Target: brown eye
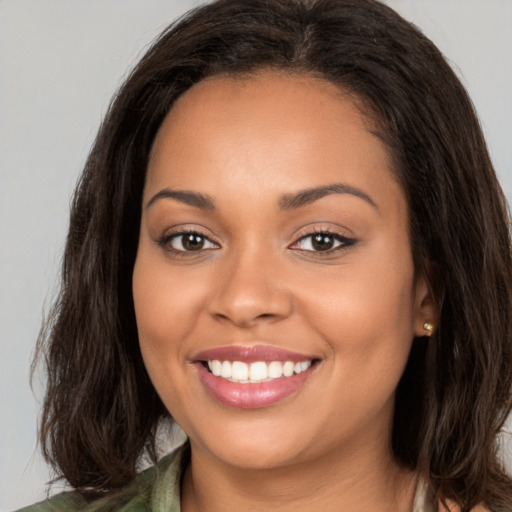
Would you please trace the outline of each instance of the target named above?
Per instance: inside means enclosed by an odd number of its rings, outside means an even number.
[[[326,231],[324,232],[311,233],[302,237],[290,247],[293,249],[297,249],[303,251],[321,253],[335,252],[355,244],[356,240],[342,236],[336,233]]]
[[[164,238],[160,243],[164,247],[173,252],[197,252],[203,250],[215,249],[219,246],[214,243],[208,238],[200,233],[196,232],[185,232],[173,234]]]
[[[312,247],[317,251],[326,251],[331,249],[334,247],[335,241],[334,237],[326,233],[320,233],[313,236],[311,242]]]
[[[194,251],[202,249],[205,243],[205,241],[203,237],[195,233],[191,233],[186,235],[182,235],[182,245],[185,250],[190,251]]]

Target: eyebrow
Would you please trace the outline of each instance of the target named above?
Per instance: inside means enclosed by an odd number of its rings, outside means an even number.
[[[374,200],[367,194],[358,188],[342,183],[336,183],[328,185],[312,188],[299,191],[292,194],[284,194],[279,201],[279,205],[282,210],[288,210],[297,209],[308,205],[326,196],[334,194],[350,194],[363,200],[379,211],[378,207]],[[204,210],[215,210],[216,208],[214,201],[211,197],[197,192],[176,190],[172,190],[168,188],[164,188],[153,196],[149,201],[145,207],[148,208],[161,198],[170,198],[191,206]]]
[[[342,183],[333,184],[307,189],[291,194],[287,194],[283,195],[279,202],[279,205],[282,210],[287,210],[300,208],[310,204],[326,196],[333,194],[348,194],[359,198],[363,200],[379,211],[378,207],[374,200],[367,194],[358,188]]]
[[[146,206],[147,209],[158,200],[164,198],[170,198],[194,207],[205,210],[215,210],[215,205],[213,199],[206,195],[190,191],[178,191],[165,188],[160,191],[150,199]]]

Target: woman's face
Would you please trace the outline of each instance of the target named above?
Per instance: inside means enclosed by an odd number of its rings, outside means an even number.
[[[141,231],[133,279],[133,294],[142,355],[150,377],[165,406],[190,437],[194,449],[237,467],[278,467],[330,454],[366,451],[375,455],[388,450],[395,390],[405,366],[413,337],[424,334],[423,323],[429,319],[430,299],[424,277],[415,275],[408,232],[408,212],[405,197],[392,171],[390,154],[349,97],[331,84],[310,77],[264,72],[249,78],[212,78],[195,85],[178,100],[158,132],[151,154],[143,198]]]

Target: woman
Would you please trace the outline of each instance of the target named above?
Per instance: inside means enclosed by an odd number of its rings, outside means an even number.
[[[372,0],[221,0],[200,8],[170,27],[147,53],[116,96],[99,133],[75,196],[64,263],[62,292],[39,343],[48,365],[48,385],[40,435],[46,458],[75,490],[28,510],[264,510],[448,510],[512,510],[512,485],[497,459],[495,442],[511,406],[511,328],[512,266],[507,208],[467,93],[432,43],[390,9]],[[173,419],[183,428],[189,438],[181,448],[159,461],[157,437]],[[144,456],[157,465],[136,476]]]

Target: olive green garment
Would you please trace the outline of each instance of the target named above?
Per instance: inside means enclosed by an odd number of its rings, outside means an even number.
[[[154,466],[140,473],[133,481],[120,491],[90,503],[77,493],[73,492],[60,494],[48,500],[22,509],[17,512],[133,512],[180,512],[180,483],[182,472],[189,459],[189,448],[187,443],[170,454],[164,457]]]
[[[190,457],[189,446],[187,443],[165,457],[156,465],[139,474],[126,488],[119,492],[96,501],[89,503],[77,493],[67,493],[56,496],[48,500],[22,509],[17,512],[164,512],[180,512],[180,485],[181,477]],[[420,478],[417,489],[412,512],[433,512],[437,509],[428,498],[427,486]]]

